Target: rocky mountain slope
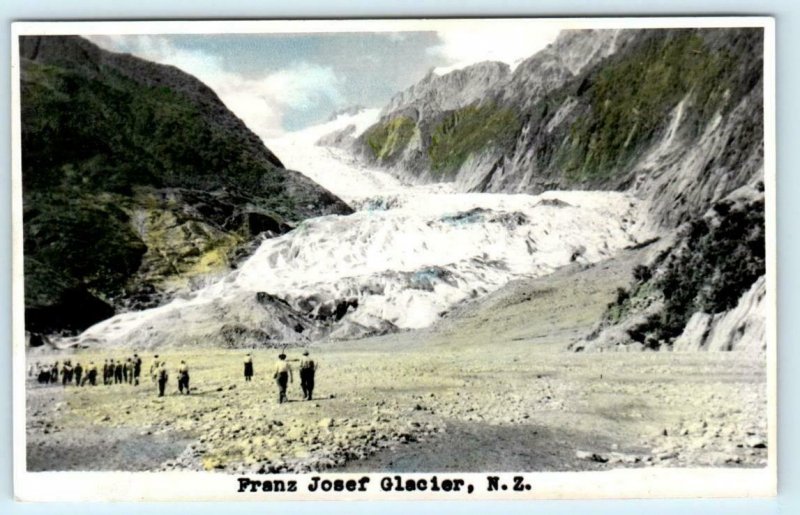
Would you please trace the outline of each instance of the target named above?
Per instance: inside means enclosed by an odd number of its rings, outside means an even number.
[[[763,145],[763,31],[759,29],[667,29],[663,30],[564,31],[553,44],[520,64],[513,72],[483,81],[492,65],[484,63],[441,77],[428,77],[391,101],[379,121],[353,141],[353,152],[372,165],[382,166],[408,182],[448,182],[465,191],[532,193],[562,189],[627,190],[650,203],[655,229],[669,235],[674,246],[658,262],[644,263],[639,271],[653,277],[632,277],[633,283],[610,308],[599,328],[581,348],[637,344],[644,347],[731,348],[736,344],[707,341],[715,323],[740,303],[763,311],[763,302],[752,298],[751,287],[763,293],[764,258]],[[466,96],[455,94],[461,84],[487,84],[481,93],[472,86]],[[733,254],[747,262],[747,273],[736,276]],[[690,319],[695,333],[690,344],[679,338]],[[750,330],[737,324],[734,341],[755,341],[760,339],[740,336]],[[443,105],[429,89],[435,86],[454,101]],[[648,299],[630,310],[630,297]],[[710,243],[698,249],[694,242],[702,236]],[[731,255],[716,254],[724,247]]]
[[[78,331],[122,308],[148,306],[215,271],[226,269],[256,236],[283,234],[296,222],[318,215],[351,212],[345,203],[298,172],[286,170],[276,156],[203,83],[176,68],[152,63],[127,55],[109,53],[80,37],[24,37],[20,38],[26,325],[31,332]]]
[[[380,121],[361,135],[354,149],[371,163],[381,165],[413,182],[455,182],[462,190],[535,193],[555,189],[624,189],[636,185],[649,197],[660,196],[664,220],[671,223],[702,214],[710,205],[761,172],[763,35],[759,29],[675,29],[671,30],[626,30],[564,31],[553,44],[520,64],[512,73],[489,75],[487,69],[504,69],[500,63],[483,63],[439,77],[429,76],[390,101]],[[702,175],[703,182],[693,198],[682,200],[686,182],[694,183]],[[674,176],[676,169],[682,173],[682,183]],[[436,100],[441,97],[452,99],[445,103]]]

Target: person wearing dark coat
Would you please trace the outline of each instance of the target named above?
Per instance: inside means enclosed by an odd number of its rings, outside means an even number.
[[[74,367],[74,372],[75,382],[76,386],[81,386],[81,381],[83,372],[83,368],[80,363],[81,362],[76,362],[75,369]]]
[[[313,392],[315,381],[315,374],[317,367],[317,365],[315,361],[309,357],[309,351],[303,351],[303,359],[300,361],[299,370],[301,384],[304,400],[312,400]]]
[[[188,367],[183,359],[178,370],[178,386],[180,393],[190,394],[189,384],[189,380],[190,380]]]
[[[62,376],[62,386],[65,386],[72,381],[72,367],[70,361],[65,360],[62,366],[61,374]]]
[[[50,371],[49,369],[45,367],[41,367],[39,370],[38,375],[38,382],[41,384],[45,384],[49,383],[50,377]]]
[[[123,382],[123,365],[122,360],[117,360],[116,367],[115,365],[114,372],[114,382],[115,384],[119,384]]]
[[[137,355],[139,354],[134,354],[133,359],[133,383],[136,387],[139,385],[142,363],[142,359]]]
[[[248,353],[246,358],[244,362],[244,375],[245,381],[251,381],[253,374],[253,360],[251,354]]]

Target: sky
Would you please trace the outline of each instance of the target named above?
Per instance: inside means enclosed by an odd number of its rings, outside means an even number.
[[[513,65],[543,48],[555,39],[559,30],[552,26],[534,26],[532,21],[510,24],[487,20],[439,30],[388,32],[333,32],[321,33],[101,35],[87,36],[95,43],[109,50],[129,53],[156,62],[173,65],[193,75],[211,87],[228,107],[262,138],[271,138],[327,120],[334,111],[352,106],[383,107],[395,93],[414,84],[432,70],[440,74],[486,60],[498,60]]]

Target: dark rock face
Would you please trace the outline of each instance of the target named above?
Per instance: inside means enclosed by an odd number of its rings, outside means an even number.
[[[61,330],[68,331],[77,331],[114,315],[114,308],[85,289],[69,289],[62,292],[58,302],[33,307],[26,309],[26,326],[38,328],[41,332],[52,332]]]
[[[153,306],[202,275],[227,268],[255,236],[280,234],[307,217],[352,212],[345,203],[298,172],[284,169],[279,159],[201,81],[173,67],[156,64],[128,55],[109,53],[80,37],[20,37],[26,319],[27,329],[35,332],[76,331],[109,315],[108,309]]]

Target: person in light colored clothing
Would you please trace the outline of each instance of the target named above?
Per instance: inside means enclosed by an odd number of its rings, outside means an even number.
[[[286,360],[286,355],[282,353],[278,356],[279,360],[276,364],[275,371],[273,376],[276,381],[279,388],[279,403],[284,403],[287,399],[286,392],[288,383],[293,381],[293,376],[291,367]]]

